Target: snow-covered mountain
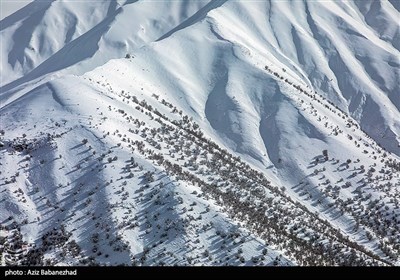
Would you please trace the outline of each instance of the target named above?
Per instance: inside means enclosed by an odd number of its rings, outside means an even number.
[[[112,1],[35,1],[1,21],[0,167],[2,247],[2,261],[7,264],[47,264],[224,265],[399,265],[400,243],[400,54],[399,1]]]

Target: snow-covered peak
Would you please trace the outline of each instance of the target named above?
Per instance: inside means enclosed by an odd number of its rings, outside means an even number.
[[[399,74],[399,7],[396,1],[218,1],[36,1],[1,21],[1,61],[0,126],[2,203],[1,221],[10,237],[5,249],[25,241],[31,244],[20,252],[25,263],[81,264],[210,265],[370,265],[399,264],[400,103]],[[7,252],[8,264],[17,261]]]

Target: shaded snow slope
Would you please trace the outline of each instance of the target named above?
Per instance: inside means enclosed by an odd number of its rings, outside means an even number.
[[[155,40],[191,15],[206,3],[201,1],[193,1],[189,3],[176,1],[161,1],[156,4],[159,8],[155,9],[151,1],[121,1],[106,0],[87,3],[82,1],[36,1],[28,5],[14,14],[1,21],[2,61],[2,79],[1,84],[7,89],[49,73],[77,65],[72,71],[82,73],[104,63],[110,59],[123,56],[130,50]]]

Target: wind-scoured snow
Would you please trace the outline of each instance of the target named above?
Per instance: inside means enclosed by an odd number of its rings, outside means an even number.
[[[3,249],[22,240],[30,244],[22,252],[25,263],[55,264],[214,265],[399,265],[400,211],[400,92],[399,11],[395,1],[99,1],[90,3],[69,1],[36,1],[1,21],[1,89],[0,100],[1,160],[1,224],[10,239]],[[11,264],[15,261],[7,248],[5,264]]]

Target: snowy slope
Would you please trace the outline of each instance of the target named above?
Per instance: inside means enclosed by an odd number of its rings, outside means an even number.
[[[13,88],[23,83],[50,73],[70,67],[73,73],[82,73],[96,66],[103,64],[111,58],[122,57],[131,49],[140,47],[149,42],[153,41],[202,7],[205,3],[201,1],[194,1],[190,3],[162,1],[157,4],[158,9],[153,8],[154,3],[147,1],[94,1],[89,4],[81,1],[47,1],[36,1],[32,3],[1,21],[1,52],[2,60],[1,73],[2,79],[1,83],[5,90]]]
[[[98,1],[91,3],[68,1],[36,1],[1,21],[1,79],[2,91],[14,92],[21,89],[20,85],[58,71],[79,74],[103,64],[111,58],[123,57],[128,52],[134,52],[141,47],[155,41],[160,42],[167,41],[170,36],[192,40],[179,43],[192,44],[196,53],[190,61],[203,61],[206,51],[199,53],[199,45],[208,35],[218,39],[218,43],[227,45],[222,50],[230,45],[236,49],[247,48],[250,56],[260,55],[259,67],[270,62],[281,67],[352,115],[366,132],[387,149],[398,154],[399,137],[398,112],[400,107],[399,86],[399,12],[393,3],[388,1],[358,1],[352,2],[322,1],[298,1],[290,2],[274,1],[254,3],[250,1],[212,1],[208,3],[201,1]],[[202,26],[201,34],[193,33],[197,26]],[[181,49],[173,50],[178,57]],[[8,94],[1,98],[9,99]]]
[[[20,227],[22,235],[13,238],[37,244],[39,249],[25,249],[26,260],[50,261],[55,264],[96,263],[106,264],[251,265],[341,265],[399,264],[400,224],[400,155],[399,11],[395,1],[361,1],[349,2],[327,1],[212,1],[208,2],[190,1],[155,2],[149,1],[47,2],[37,1],[1,21],[2,58],[1,124],[1,221],[10,236],[15,234],[12,228]],[[70,20],[60,21],[59,14]]]

